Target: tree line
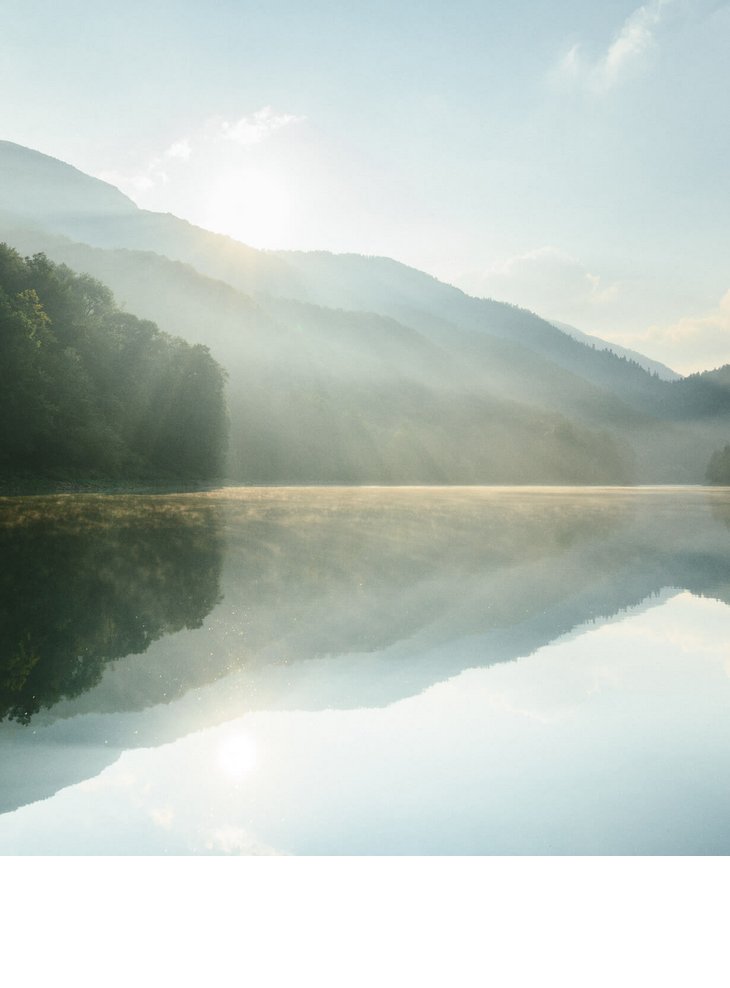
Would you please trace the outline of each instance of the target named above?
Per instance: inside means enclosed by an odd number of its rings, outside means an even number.
[[[5,244],[0,244],[0,476],[11,478],[147,481],[206,480],[222,475],[227,437],[225,374],[204,346],[192,345],[160,331],[156,325],[121,310],[109,289],[99,281],[52,262],[42,253],[26,259]]]

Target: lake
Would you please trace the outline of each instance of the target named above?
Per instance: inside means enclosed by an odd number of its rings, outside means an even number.
[[[718,855],[730,850],[730,490],[699,488],[230,488],[180,495],[63,495],[0,499],[0,854],[641,854]]]

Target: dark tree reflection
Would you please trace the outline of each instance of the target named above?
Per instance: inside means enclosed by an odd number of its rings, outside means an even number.
[[[154,640],[182,629],[198,627],[220,598],[222,545],[216,509],[203,497],[193,499],[105,496],[69,496],[0,500],[0,716],[27,724],[39,710],[90,689],[98,682],[107,663],[127,655],[144,653]]]

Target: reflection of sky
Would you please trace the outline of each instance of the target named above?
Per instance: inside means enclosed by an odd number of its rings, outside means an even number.
[[[0,818],[0,850],[7,853],[414,853],[728,853],[730,814],[730,607],[717,601],[681,593],[658,605],[556,642],[519,661],[466,671],[413,697],[376,709],[255,712],[157,748],[129,751],[97,777]]]

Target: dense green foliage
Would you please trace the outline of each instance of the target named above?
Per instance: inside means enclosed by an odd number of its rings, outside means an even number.
[[[155,324],[119,310],[109,289],[89,276],[76,274],[64,265],[55,265],[42,254],[26,259],[5,245],[0,245],[0,470],[4,476],[139,479],[206,479],[221,474],[227,430],[223,373],[204,346],[190,344],[161,332]]]
[[[730,485],[730,445],[726,445],[723,449],[715,451],[712,455],[707,468],[706,479],[709,484],[718,485]]]

